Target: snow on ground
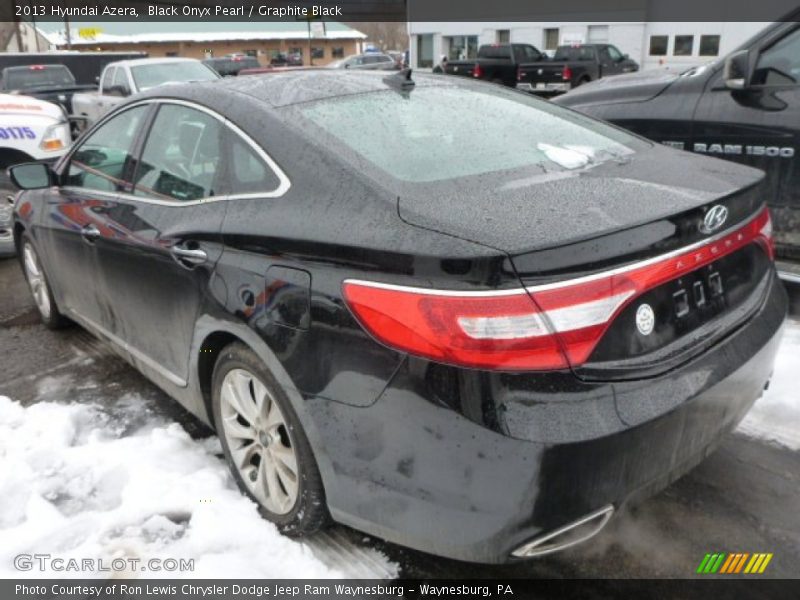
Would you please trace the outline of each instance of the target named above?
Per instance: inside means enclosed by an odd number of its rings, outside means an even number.
[[[346,571],[322,562],[310,546],[286,538],[256,512],[256,505],[238,492],[223,461],[217,456],[220,450],[217,438],[195,441],[176,423],[151,415],[143,421],[132,416],[143,411],[142,403],[132,398],[122,399],[113,413],[97,404],[40,402],[27,407],[0,395],[0,547],[0,577],[20,576],[13,566],[14,555],[44,553],[66,559],[102,558],[108,566],[114,558],[157,558],[194,559],[194,571],[182,573],[188,578],[243,577],[251,578],[292,577],[324,578],[348,576]],[[397,567],[376,551],[367,549],[380,575],[395,574]],[[48,571],[43,573],[29,572],[24,576],[76,577],[90,574]],[[114,576],[181,576],[177,573],[127,572]],[[134,429],[126,415],[134,418]]]
[[[787,323],[781,347],[776,361],[774,374],[769,388],[757,402],[739,426],[738,431],[748,436],[766,440],[796,450],[800,450],[800,321],[789,319]]]

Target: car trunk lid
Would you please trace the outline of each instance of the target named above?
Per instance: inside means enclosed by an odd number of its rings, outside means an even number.
[[[758,244],[764,227],[762,173],[716,160],[704,159],[658,147],[651,152],[640,152],[624,161],[613,161],[577,172],[555,172],[525,179],[487,177],[464,188],[451,200],[443,193],[435,204],[410,195],[399,199],[399,214],[408,222],[501,249],[510,256],[505,268],[514,271],[561,340],[574,373],[583,379],[608,380],[648,377],[665,371],[717,340],[756,309],[761,288],[771,269],[770,255]],[[703,223],[712,210],[726,213],[711,232]]]

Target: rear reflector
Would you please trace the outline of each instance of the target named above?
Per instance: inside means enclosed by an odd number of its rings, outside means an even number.
[[[435,290],[346,279],[343,285],[344,298],[358,321],[377,340],[392,348],[437,361],[461,366],[498,370],[553,370],[579,366],[585,363],[615,317],[631,300],[647,291],[706,265],[751,243],[757,243],[773,258],[770,216],[766,207],[745,224],[734,230],[674,252],[616,269],[580,278],[527,288],[478,292]]]

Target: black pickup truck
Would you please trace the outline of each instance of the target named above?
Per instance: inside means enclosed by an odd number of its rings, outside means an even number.
[[[446,74],[469,77],[490,81],[512,87],[517,84],[517,71],[520,64],[546,60],[547,56],[530,44],[492,44],[480,46],[476,60],[460,60],[447,62],[444,68]]]
[[[68,115],[72,114],[72,97],[75,93],[95,89],[96,85],[82,85],[77,83],[70,69],[61,64],[43,64],[39,65],[16,66],[7,67],[0,70],[0,92],[22,94],[57,104],[62,106]]]
[[[612,45],[608,44],[559,45],[552,60],[534,63],[525,63],[518,67],[516,88],[526,91],[541,93],[565,92],[581,85],[600,78],[623,73],[638,71],[639,65]]]
[[[767,175],[768,189],[767,200],[772,212],[777,255],[783,260],[779,267],[784,278],[800,282],[800,125],[800,9],[781,21],[767,27],[724,58],[677,74],[656,70],[600,80],[558,97],[554,101],[626,128],[661,143],[702,154],[726,159],[763,169]]]

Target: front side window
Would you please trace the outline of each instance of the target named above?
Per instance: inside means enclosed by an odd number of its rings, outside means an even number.
[[[458,87],[437,86],[418,88],[406,96],[390,91],[361,94],[323,100],[288,109],[296,111],[298,123],[318,142],[340,155],[350,152],[399,180],[409,182],[430,182],[534,166],[553,171],[578,168],[625,156],[646,143],[595,120],[515,92],[503,90],[477,90]]]
[[[622,61],[623,57],[622,53],[614,46],[608,46],[607,49],[609,55],[612,61],[617,62]]]
[[[111,86],[113,82],[113,78],[117,69],[116,67],[112,67],[107,69],[104,73],[102,81],[101,86],[103,90],[107,90]]]
[[[223,125],[218,119],[204,112],[180,105],[164,104],[160,108],[151,128],[135,173],[134,195],[158,199],[181,201],[190,201],[218,195],[218,173],[221,160],[221,137]]]
[[[133,160],[132,152],[133,144],[142,125],[148,108],[147,106],[137,106],[115,116],[103,124],[85,139],[71,157],[66,176],[66,185],[108,192],[117,192],[126,190],[127,186],[125,180]]]
[[[796,85],[800,80],[800,27],[762,52],[758,59],[755,71],[751,82],[756,85]]]
[[[124,68],[117,68],[113,81],[112,85],[115,87],[119,87],[123,90],[130,91],[127,74]]]

